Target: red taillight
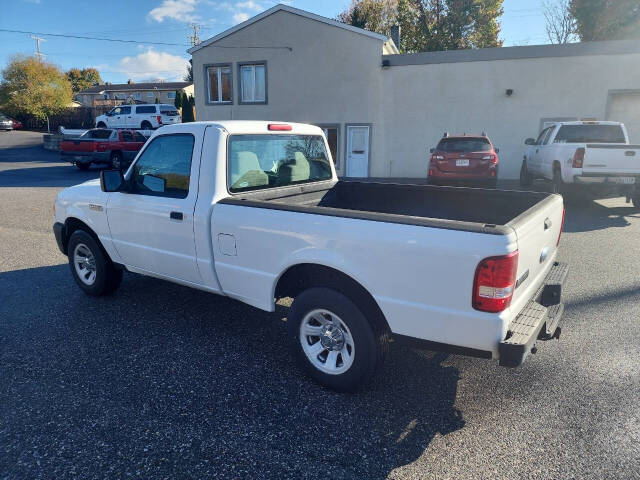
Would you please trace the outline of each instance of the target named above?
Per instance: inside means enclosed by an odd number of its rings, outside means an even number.
[[[582,168],[583,166],[583,162],[585,154],[585,148],[581,147],[577,148],[575,153],[574,153],[572,165],[573,168]]]
[[[560,231],[558,236],[557,243],[556,247],[557,246],[559,245],[560,241],[564,226],[565,220],[565,214],[566,212],[564,208],[563,209],[562,218]]]
[[[268,124],[268,130],[271,131],[291,131],[292,129],[291,125],[285,124]]]
[[[487,155],[482,158],[484,160],[489,160],[491,164],[496,164],[498,163],[498,159],[497,155],[491,154],[492,155]]]
[[[158,114],[157,119],[158,124],[162,124],[162,117],[163,116],[159,115]]]
[[[482,260],[476,269],[473,287],[473,308],[477,310],[494,313],[501,312],[509,306],[512,298],[515,287],[518,263],[518,250],[508,255],[496,257],[490,257]]]

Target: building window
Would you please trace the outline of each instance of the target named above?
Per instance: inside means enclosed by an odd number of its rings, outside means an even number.
[[[339,170],[340,167],[338,151],[339,140],[338,136],[339,136],[340,125],[318,125],[323,131],[328,143],[330,152],[334,163],[335,169]]]
[[[240,82],[240,103],[266,103],[266,64],[265,62],[250,64],[239,64]]]
[[[176,97],[176,92],[168,92],[167,94],[167,98],[170,99],[175,99]]]
[[[139,92],[136,92],[135,95],[135,99],[136,99],[140,100],[142,96],[143,95]]]
[[[215,65],[206,67],[207,77],[207,87],[208,103],[232,103],[232,70],[230,65],[226,64],[227,65]]]

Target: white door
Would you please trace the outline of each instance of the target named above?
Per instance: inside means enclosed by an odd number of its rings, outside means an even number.
[[[197,194],[197,177],[199,169],[200,149],[192,134],[173,134],[156,136],[142,153],[129,173],[131,180],[131,191],[110,193],[107,205],[107,215],[112,241],[124,264],[158,275],[199,284],[202,282],[197,265],[194,237],[194,211]]]
[[[608,114],[608,120],[620,122],[625,124],[631,144],[640,144],[640,93],[621,93],[611,96],[611,102]]]
[[[369,165],[369,143],[370,127],[366,126],[347,126],[347,140],[346,177],[368,177]]]

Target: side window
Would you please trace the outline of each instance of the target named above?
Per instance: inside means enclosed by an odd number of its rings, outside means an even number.
[[[555,128],[556,127],[551,127],[547,129],[549,130],[548,131],[544,138],[543,143],[543,145],[547,145],[549,142],[551,136]]]
[[[134,141],[131,132],[125,131],[124,130],[121,134],[122,136],[122,140],[125,142],[132,142]]]
[[[148,139],[138,132],[134,132],[135,141],[138,142],[142,142],[143,144]]]
[[[114,115],[120,115],[122,113],[122,109],[121,107],[117,107],[112,110],[112,111]]]
[[[121,107],[121,114],[130,114],[131,112],[131,107],[129,106],[125,107]]]
[[[132,177],[134,192],[141,194],[177,198],[186,198],[188,194],[194,138],[191,134],[159,135],[148,145],[134,166]]]
[[[232,73],[230,65],[220,65],[207,67],[207,85],[208,103],[232,103]]]
[[[536,145],[541,145],[545,137],[550,129],[550,127],[546,127],[548,128],[543,129],[539,135],[536,141]]]
[[[340,169],[340,165],[338,157],[338,135],[339,127],[321,127],[327,140],[333,161],[336,169]]]

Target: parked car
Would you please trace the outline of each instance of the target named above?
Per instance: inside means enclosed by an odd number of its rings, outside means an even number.
[[[60,145],[61,154],[62,158],[68,160],[82,170],[88,169],[92,163],[98,163],[107,164],[116,169],[126,169],[146,141],[146,137],[137,131],[127,130],[101,129],[91,129],[77,138],[63,140]]]
[[[436,147],[431,149],[431,154],[428,171],[428,183],[433,184],[447,184],[463,182],[491,188],[496,187],[498,173],[499,149],[494,147],[487,134],[475,135],[451,135],[445,134]]]
[[[13,121],[7,116],[1,113],[0,114],[0,130],[6,130],[8,131],[13,130]]]
[[[114,108],[106,114],[96,117],[96,128],[120,128],[150,130],[166,125],[181,123],[181,118],[179,113],[175,106],[167,104],[140,104],[136,105],[122,105]]]
[[[24,127],[24,126],[21,121],[17,120],[13,118],[9,117],[10,118],[12,122],[12,126],[14,130],[17,129],[23,129]]]
[[[523,160],[520,173],[520,182],[522,186],[530,185],[534,179],[541,178],[552,182],[554,192],[561,193],[566,192],[568,188],[587,188],[598,191],[616,191],[633,201],[635,207],[640,209],[640,188],[637,183],[640,176],[640,145],[630,145],[628,134],[624,124],[618,122],[592,121],[555,122],[542,130],[537,139],[529,138],[524,143],[529,146]]]
[[[520,366],[539,339],[557,338],[562,310],[561,298],[568,267],[556,260],[564,216],[562,197],[554,194],[343,181],[338,180],[322,129],[302,124],[278,124],[254,121],[196,122],[165,127],[154,133],[127,172],[102,170],[99,179],[62,190],[56,198],[54,232],[59,248],[69,259],[71,272],[80,288],[89,295],[100,296],[119,288],[124,269],[230,297],[266,311],[274,311],[275,299],[290,297],[295,298],[287,317],[288,341],[302,367],[321,384],[337,390],[352,391],[366,384],[383,362],[391,333],[423,340],[432,347],[485,358],[499,358],[501,366]],[[285,349],[285,340],[272,348],[277,353]]]

